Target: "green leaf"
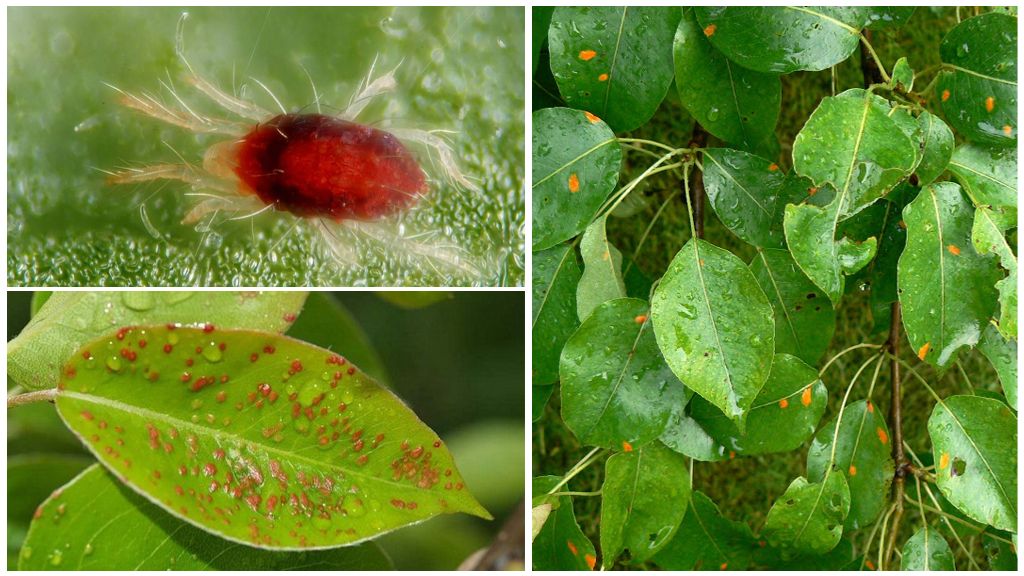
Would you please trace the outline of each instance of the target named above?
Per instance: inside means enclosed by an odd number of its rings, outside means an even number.
[[[735,64],[714,48],[705,36],[691,9],[684,8],[683,16],[675,35],[673,48],[676,84],[682,104],[706,131],[724,141],[751,150],[773,136],[781,105],[781,83],[778,76],[753,71]]]
[[[769,377],[754,402],[747,416],[745,433],[741,433],[732,421],[728,419],[716,408],[698,396],[691,400],[691,416],[719,443],[732,452],[742,455],[750,455],[792,451],[797,449],[812,436],[825,410],[828,392],[815,370],[798,358],[785,354],[776,354]]]
[[[1017,260],[1013,250],[1006,238],[1007,229],[1016,227],[1016,209],[997,210],[986,206],[977,207],[972,232],[972,241],[977,252],[983,255],[991,253],[996,254],[1002,267],[1007,271],[1007,275],[996,283],[995,287],[999,293],[1000,310],[997,327],[1004,337],[1015,339],[1017,334]]]
[[[892,82],[892,86],[904,92],[909,92],[912,90],[915,76],[914,71],[909,64],[906,57],[902,57],[897,60],[893,67],[891,76]]]
[[[840,217],[839,211],[843,198],[837,197],[823,208],[811,204],[787,205],[785,209],[784,226],[787,241],[793,259],[808,278],[824,292],[833,304],[838,304],[845,289],[845,276],[855,273],[866,265],[874,257],[878,243],[873,236],[862,242],[856,242],[847,237],[836,240]]]
[[[800,131],[793,144],[794,172],[809,178],[818,186],[829,183],[836,187],[839,204],[838,217],[847,217],[856,213],[887,193],[912,170],[915,164],[917,147],[889,114],[891,110],[885,100],[859,89],[851,89],[837,96],[824,98]]]
[[[907,226],[907,242],[898,264],[898,281],[903,323],[912,346],[918,357],[941,369],[948,367],[961,347],[970,347],[977,343],[983,329],[994,309],[996,294],[993,287],[997,280],[998,272],[995,261],[976,252],[970,238],[973,218],[972,210],[955,183],[944,182],[927,186],[903,211],[903,219]]]
[[[746,570],[750,563],[752,553],[757,543],[747,524],[732,521],[722,515],[714,502],[701,492],[693,491],[691,502],[675,536],[652,560],[663,570],[685,571],[698,570]]]
[[[714,45],[733,61],[746,68],[762,72],[787,73],[801,70],[816,71],[826,69],[848,58],[858,46],[860,29],[868,20],[868,7],[696,7],[695,11],[704,33]]]
[[[543,415],[546,406],[553,392],[554,385],[548,385],[536,386],[532,387],[531,395],[532,403],[532,415],[531,413],[532,422],[537,422]]]
[[[283,570],[373,570],[390,569],[391,563],[375,543],[324,551],[273,552],[242,546],[217,537],[180,521],[145,498],[126,488],[99,465],[93,465],[46,501],[40,509],[41,515],[32,524],[19,564],[20,570],[223,570],[246,571]]]
[[[699,239],[690,239],[675,256],[654,293],[652,300],[652,317],[658,344],[669,366],[688,387],[720,409],[742,429],[746,415],[769,374],[774,351],[774,320],[771,306],[748,268],[732,253]]]
[[[968,143],[957,147],[947,168],[959,182],[975,206],[988,205],[995,207],[1006,206],[1017,207],[1017,162],[1016,149],[976,145]]]
[[[850,492],[844,475],[833,469],[820,483],[812,483],[801,477],[796,478],[773,505],[768,514],[762,535],[773,546],[779,549],[784,558],[805,554],[823,554],[833,549],[840,540],[843,529],[843,522],[849,511],[850,503]]]
[[[1005,404],[996,400],[974,396],[950,396],[936,405],[928,422],[928,430],[932,439],[937,483],[942,493],[954,506],[973,520],[1015,533],[1017,526],[1017,418]]]
[[[534,386],[551,384],[558,380],[559,359],[564,343],[580,324],[577,317],[576,288],[581,276],[574,249],[568,244],[533,253],[532,308],[533,317],[532,322],[532,381]]]
[[[735,452],[729,454],[724,446],[711,437],[703,427],[685,411],[685,405],[681,405],[674,408],[664,431],[660,437],[660,441],[674,451],[698,461],[709,462],[722,461],[730,457],[735,457]]]
[[[929,184],[939,177],[949,166],[955,144],[953,134],[949,127],[938,117],[925,111],[916,119],[921,127],[923,146],[915,172],[918,179],[917,186],[923,186]]]
[[[1017,343],[1015,339],[1007,339],[1002,336],[994,325],[990,324],[985,328],[976,348],[989,360],[997,373],[1007,401],[1013,408],[1017,410]]]
[[[775,163],[745,152],[736,150],[711,148],[704,150],[703,177],[708,199],[722,223],[744,241],[761,248],[780,248],[784,246],[783,209],[789,199],[784,196],[786,177]]]
[[[907,540],[903,548],[900,569],[904,571],[951,571],[955,570],[953,554],[946,541],[935,529],[930,529],[926,521],[922,528],[915,532],[913,536]]]
[[[382,291],[373,293],[378,297],[394,305],[407,310],[412,310],[427,307],[437,303],[446,301],[453,298],[453,292],[442,290],[435,290],[433,291]]]
[[[554,8],[549,6],[539,6],[532,9],[532,40],[531,44],[533,52],[533,66],[531,76],[536,76],[538,65],[541,50],[547,39],[548,31]]]
[[[607,238],[606,217],[600,217],[588,226],[581,239],[580,250],[584,265],[584,270],[577,286],[577,313],[580,321],[584,321],[597,306],[609,300],[626,297],[626,291],[622,275],[622,255]]]
[[[665,428],[674,406],[684,403],[683,386],[667,366],[658,348],[651,326],[648,304],[642,300],[622,298],[608,301],[598,306],[566,343],[562,352],[560,369],[562,417],[566,425],[583,444],[618,449],[628,446],[640,446],[658,438]]]
[[[940,54],[945,67],[938,77],[936,88],[946,118],[959,133],[971,141],[1002,146],[1014,146],[1017,134],[1017,18],[1004,14],[989,12],[963,21],[947,34],[940,45]]]
[[[983,540],[989,569],[999,571],[1016,571],[1018,568],[1018,564],[1016,552],[1016,545],[1000,539],[993,538],[991,534],[983,534]]]
[[[787,250],[761,249],[750,263],[751,272],[770,301],[774,311],[776,353],[791,354],[810,364],[815,364],[827,350],[835,330],[835,313],[827,295],[814,285],[797,265],[792,256]]]
[[[398,398],[336,354],[299,341],[267,332],[160,327],[127,328],[87,344],[67,362],[56,402],[60,415],[104,465],[131,487],[177,517],[227,539],[269,549],[322,548],[352,543],[444,513],[465,512],[487,518],[488,514],[465,489],[448,449]],[[228,524],[217,510],[233,510]]]
[[[691,492],[689,474],[684,458],[656,442],[632,451],[612,455],[606,463],[600,522],[600,537],[603,567],[607,569],[614,563],[623,550],[630,550],[630,563],[640,563],[652,557],[673,538],[686,512]]]
[[[850,508],[844,524],[847,530],[854,530],[871,525],[886,504],[895,468],[891,453],[890,439],[884,416],[877,411],[873,403],[861,400],[847,405],[841,413],[842,420],[836,437],[836,418],[829,420],[819,431],[807,455],[807,478],[812,481],[820,481],[833,464],[837,470],[831,474],[845,474],[850,494]]]
[[[611,129],[602,121],[583,112],[566,108],[546,108],[533,113],[532,193],[533,203],[533,251],[545,249],[571,238],[584,230],[617,183],[622,157],[621,149]]]
[[[590,112],[602,118],[617,132],[633,130],[651,118],[665,97],[673,80],[672,41],[680,16],[679,8],[657,7],[605,7],[601,6],[569,7],[556,7],[552,20],[548,39],[551,56],[551,68],[563,98],[569,106]]]
[[[345,357],[368,375],[382,382],[388,382],[387,372],[378,354],[365,332],[348,311],[331,294],[323,292],[312,292],[306,301],[302,313],[288,331],[288,335],[294,338],[316,344],[322,347],[344,353]],[[405,294],[416,294],[407,292],[401,292]]]
[[[53,294],[17,337],[8,343],[8,376],[20,385],[33,390],[55,387],[63,364],[82,344],[117,327],[132,325],[165,323],[192,324],[209,324],[227,328],[250,328],[284,333],[299,315],[306,297],[306,292],[208,292],[186,291],[160,292],[138,291],[107,291],[103,292],[58,292]]]
[[[534,571],[559,570],[590,570],[596,562],[596,554],[593,544],[582,531],[576,520],[571,497],[562,496],[550,499],[556,501],[543,526],[533,541],[532,548],[532,565]],[[561,477],[551,476],[533,477],[532,486],[532,494],[545,494],[561,481]]]
[[[892,6],[888,7],[868,7],[868,21],[867,28],[874,29],[879,29],[902,26],[908,21],[915,11],[915,7],[911,6],[905,7],[899,7]]]

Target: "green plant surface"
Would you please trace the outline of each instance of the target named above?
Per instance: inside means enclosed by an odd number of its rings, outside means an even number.
[[[904,545],[901,563],[901,570],[910,571],[950,571],[955,570],[952,552],[944,538],[930,529],[925,525],[922,529],[915,533]]]
[[[117,93],[103,83],[134,93],[149,92],[169,103],[178,104],[160,83],[172,84],[185,102],[200,112],[223,116],[183,81],[185,67],[175,54],[175,32],[181,8],[25,8],[10,10],[9,58],[8,282],[20,286],[157,285],[315,286],[320,285],[432,285],[467,281],[427,267],[405,265],[397,253],[367,254],[363,267],[345,267],[325,253],[319,232],[282,213],[270,211],[237,222],[224,219],[210,229],[180,222],[195,201],[185,183],[153,183],[136,186],[108,187],[102,171],[182,160],[198,167],[216,136],[198,135],[143,117],[117,104]],[[242,94],[270,111],[279,107],[256,81],[264,83],[288,110],[336,112],[343,109],[376,60],[378,74],[396,67],[397,91],[368,109],[362,119],[373,124],[386,120],[397,126],[455,131],[449,135],[459,168],[481,188],[475,192],[439,184],[407,217],[407,228],[426,230],[462,248],[486,271],[472,282],[491,285],[522,285],[524,229],[523,10],[517,7],[481,8],[207,8],[191,8],[183,29],[185,53],[195,71],[226,92]]]

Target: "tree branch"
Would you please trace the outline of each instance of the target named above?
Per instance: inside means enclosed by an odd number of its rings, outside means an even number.
[[[895,465],[895,475],[893,485],[893,494],[896,508],[893,515],[892,528],[886,548],[884,557],[885,567],[888,568],[895,548],[899,530],[899,526],[903,511],[903,504],[905,492],[905,479],[908,469],[908,463],[903,448],[902,414],[901,409],[901,386],[898,356],[901,333],[900,328],[902,322],[900,302],[893,302],[891,306],[891,324],[887,345],[892,358],[890,366],[891,386],[891,399],[889,416],[891,435],[892,455]]]

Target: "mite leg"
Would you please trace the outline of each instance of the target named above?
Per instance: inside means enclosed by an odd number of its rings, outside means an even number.
[[[214,133],[230,135],[240,137],[246,133],[246,126],[239,123],[233,123],[201,116],[189,110],[187,114],[173,110],[162,103],[151,95],[144,93],[140,95],[135,95],[124,91],[112,85],[106,85],[121,94],[120,103],[125,106],[162,121],[197,133]],[[172,92],[175,98],[181,103],[181,99]]]
[[[453,273],[461,277],[479,277],[481,273],[480,269],[470,261],[468,253],[459,247],[432,241],[424,235],[407,236],[400,233],[396,226],[381,222],[367,222],[351,220],[344,223],[345,227],[375,242],[386,255],[405,255],[420,259],[439,273]]]
[[[320,217],[316,222],[315,226],[320,233],[333,258],[341,264],[349,266],[356,266],[360,264],[359,254],[355,247],[357,238],[349,231],[329,220]]]
[[[246,119],[257,122],[261,122],[272,116],[270,112],[253,103],[236,98],[224,92],[205,79],[193,73],[186,76],[186,81],[204,94],[217,104],[226,110]]]
[[[250,212],[244,216],[230,219],[243,219],[247,217],[254,217],[270,207],[262,204],[257,198],[245,196],[219,196],[212,194],[195,194],[204,198],[189,211],[182,220],[182,224],[188,225],[195,224],[209,214],[217,212],[240,212],[245,211]]]
[[[459,169],[450,146],[445,140],[433,132],[413,129],[394,129],[388,128],[393,135],[401,140],[406,140],[416,142],[426,146],[437,154],[446,177],[450,181],[472,191],[479,191],[479,187],[468,179]]]
[[[376,59],[366,78],[360,85],[359,91],[354,95],[347,108],[338,116],[342,119],[352,121],[357,117],[374,98],[394,90],[397,85],[394,75],[399,66],[373,80],[374,68],[376,64]]]

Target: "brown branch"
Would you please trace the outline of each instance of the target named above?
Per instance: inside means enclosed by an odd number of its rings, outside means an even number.
[[[704,238],[704,203],[705,191],[702,171],[694,169],[690,189],[690,204],[693,210],[693,214],[696,236],[698,238]],[[698,124],[696,124],[692,138],[688,146],[691,149],[705,148],[709,134]],[[684,186],[681,182],[680,187]]]
[[[472,571],[485,570],[520,570],[524,569],[525,553],[525,517],[526,501],[517,506],[489,547],[479,551],[463,562],[459,569]]]
[[[895,465],[895,474],[893,484],[893,495],[896,507],[892,519],[892,529],[889,535],[889,540],[886,546],[884,558],[884,567],[889,568],[891,558],[895,548],[898,536],[900,521],[903,514],[903,504],[905,492],[905,481],[909,464],[904,453],[903,444],[901,393],[901,384],[898,358],[899,350],[901,318],[901,308],[899,302],[893,302],[891,306],[891,324],[887,345],[892,357],[890,366],[891,388],[891,399],[889,416],[891,435],[892,455]],[[883,565],[878,567],[883,570]]]
[[[8,409],[21,405],[31,403],[44,401],[53,402],[57,392],[57,388],[54,388],[12,395],[8,396],[7,405]]]

